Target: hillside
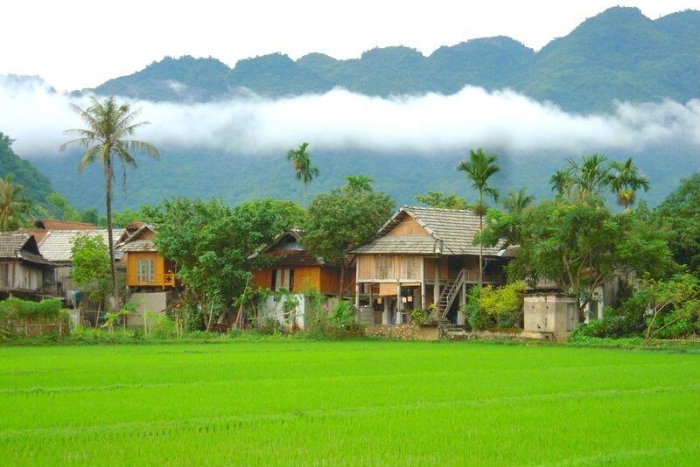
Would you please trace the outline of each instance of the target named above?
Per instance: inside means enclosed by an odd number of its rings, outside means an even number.
[[[616,7],[587,20],[565,37],[554,40],[537,53],[508,37],[483,38],[437,49],[428,57],[409,47],[376,48],[363,53],[359,59],[337,60],[322,54],[312,53],[294,61],[282,53],[240,60],[232,70],[215,58],[168,57],[134,74],[109,81],[94,89],[84,91],[157,101],[202,102],[221,100],[247,90],[262,96],[273,97],[325,92],[336,87],[372,96],[435,93],[452,94],[469,84],[489,90],[511,88],[541,102],[551,101],[567,111],[586,112],[610,110],[615,99],[635,102],[658,101],[665,98],[685,102],[697,96],[700,83],[700,11],[685,11],[654,20],[646,18],[638,8]]]
[[[14,175],[13,183],[24,186],[24,194],[37,203],[42,204],[45,202],[47,195],[53,192],[49,178],[43,174],[31,163],[18,157],[11,148],[12,140],[7,136],[0,132],[0,177],[5,178],[9,173]]]
[[[429,92],[445,95],[453,94],[470,84],[491,91],[509,88],[541,102],[551,102],[563,110],[576,114],[608,115],[616,101],[659,102],[667,98],[683,104],[700,96],[700,11],[684,11],[651,21],[635,8],[615,7],[585,21],[567,36],[555,40],[537,52],[508,37],[483,38],[437,49],[428,57],[406,46],[369,49],[359,59],[339,60],[316,52],[294,60],[280,53],[239,61],[233,69],[214,58],[166,58],[135,74],[108,81],[94,90],[81,91],[125,96],[130,98],[187,103],[219,102],[236,95],[256,94],[273,98],[325,92],[337,87],[372,96],[422,95]],[[171,146],[160,147],[161,161],[140,160],[140,170],[129,171],[127,193],[115,188],[115,209],[156,203],[168,196],[219,197],[230,203],[263,196],[298,200],[299,186],[283,151],[248,154],[238,149],[220,150]],[[311,153],[322,174],[309,185],[309,196],[343,184],[345,174],[365,174],[374,177],[377,189],[390,193],[399,204],[415,203],[415,195],[437,190],[474,198],[463,175],[454,170],[458,162],[467,157],[469,148],[429,155],[416,149],[396,153],[354,149],[317,152],[312,140]],[[662,200],[683,177],[700,170],[697,146],[681,140],[668,145],[647,146],[644,150],[624,151],[605,146],[592,149],[615,159],[632,158],[650,180],[653,190],[638,197],[654,205]],[[552,150],[533,155],[516,148],[498,152],[501,171],[493,181],[503,192],[523,186],[539,197],[550,196],[548,178],[570,158],[581,155]],[[56,189],[79,208],[102,208],[104,195],[99,167],[90,167],[80,178],[75,177],[78,153],[69,153],[65,158],[32,158],[38,168],[50,179]]]

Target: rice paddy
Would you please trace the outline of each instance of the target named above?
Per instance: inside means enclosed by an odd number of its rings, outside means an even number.
[[[139,345],[0,348],[0,458],[3,465],[25,466],[192,466],[236,465],[245,466],[435,466],[458,465],[491,466],[700,466],[700,355],[582,348],[499,345],[485,343],[353,342],[315,342],[281,341]]]

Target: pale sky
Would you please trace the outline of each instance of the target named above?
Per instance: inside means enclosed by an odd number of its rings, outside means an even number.
[[[551,40],[568,34],[583,21],[613,6],[635,6],[651,19],[687,9],[700,9],[700,0],[592,0],[578,1],[544,0],[516,1],[490,0],[478,2],[450,0],[415,1],[411,0],[357,0],[350,2],[319,0],[266,0],[230,2],[217,0],[155,2],[147,0],[121,0],[113,3],[90,0],[24,0],[7,2],[2,6],[3,22],[0,33],[0,74],[39,75],[60,92],[98,86],[107,80],[134,73],[167,56],[215,57],[232,68],[238,60],[278,52],[296,59],[310,52],[321,52],[338,59],[357,58],[362,52],[373,48],[400,45],[415,48],[427,56],[442,45],[452,45],[475,38],[506,35],[537,51]]]

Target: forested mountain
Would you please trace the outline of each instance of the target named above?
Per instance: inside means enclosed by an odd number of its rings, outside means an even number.
[[[13,182],[18,185],[22,185],[25,189],[24,194],[36,202],[40,204],[44,203],[47,195],[53,192],[50,180],[43,174],[31,163],[18,157],[11,148],[12,140],[7,136],[0,132],[0,177],[3,178],[9,174],[14,176]]]
[[[273,97],[325,92],[335,87],[369,95],[383,96],[435,92],[445,94],[457,92],[466,85],[480,86],[488,90],[510,88],[540,101],[551,101],[566,110],[580,112],[609,110],[615,100],[654,101],[667,98],[683,102],[697,96],[700,77],[700,11],[684,11],[652,21],[635,8],[615,7],[587,20],[567,36],[554,40],[538,53],[507,37],[477,39],[452,46],[441,47],[427,57],[413,49],[405,47],[377,48],[366,52],[358,59],[339,60],[314,52],[295,61],[283,54],[273,54],[239,61],[232,70],[215,58],[196,59],[192,57],[168,58],[150,65],[138,73],[108,81],[90,92],[158,101],[164,100],[205,102],[227,98],[247,89],[259,95]]]
[[[428,92],[451,95],[472,84],[490,91],[510,89],[540,102],[550,102],[573,114],[606,114],[613,109],[615,101],[654,102],[670,99],[683,104],[700,96],[700,11],[684,11],[651,21],[635,8],[614,7],[582,23],[567,36],[555,40],[537,52],[507,37],[475,39],[457,45],[440,47],[427,57],[409,47],[390,47],[368,50],[359,59],[339,60],[315,52],[295,60],[279,53],[239,61],[233,69],[214,58],[165,58],[132,75],[113,79],[93,90],[75,91],[85,93],[112,94],[135,99],[186,103],[221,102],[234,96],[255,94],[267,97],[296,96],[309,93],[322,94],[337,87],[372,96],[422,95]],[[219,197],[230,203],[265,196],[298,200],[299,186],[289,165],[284,159],[285,151],[248,154],[235,147],[223,151],[202,147],[179,147],[175,144],[160,148],[161,161],[139,160],[140,169],[128,173],[128,196],[115,189],[115,209],[156,203],[168,196]],[[415,195],[433,190],[469,195],[465,178],[454,169],[459,161],[467,157],[469,148],[429,155],[424,151],[406,149],[390,154],[377,150],[338,149],[317,153],[312,139],[310,149],[321,175],[309,185],[309,197],[343,184],[347,174],[366,174],[376,179],[376,189],[389,193],[400,204],[415,203]],[[632,156],[653,184],[651,192],[638,198],[657,204],[685,176],[700,170],[697,147],[680,140],[672,146],[648,146],[641,152],[596,148],[615,160]],[[515,148],[497,154],[502,169],[493,180],[503,192],[525,186],[538,197],[550,196],[549,177],[564,165],[566,158],[582,155],[551,150],[530,154]],[[102,208],[104,201],[103,179],[98,165],[89,166],[82,176],[75,175],[79,156],[75,151],[61,157],[31,158],[38,168],[49,177],[56,190],[80,208]],[[296,145],[308,137],[300,133]]]

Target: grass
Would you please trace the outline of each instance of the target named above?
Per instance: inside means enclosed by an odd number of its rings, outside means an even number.
[[[468,465],[491,466],[700,466],[700,359],[698,354],[552,346],[499,345],[484,343],[439,343],[363,341],[337,342],[274,341],[110,346],[0,347],[0,457],[5,465],[97,465],[396,466]]]

